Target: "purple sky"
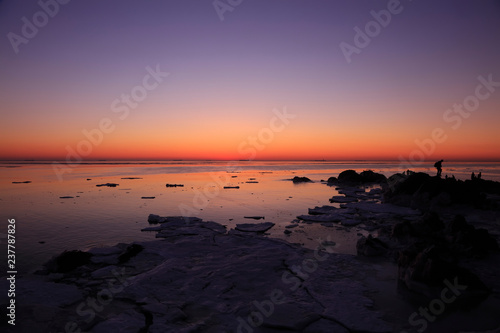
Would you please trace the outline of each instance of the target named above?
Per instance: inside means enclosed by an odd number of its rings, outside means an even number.
[[[19,45],[17,55],[7,35],[11,32],[22,36],[23,16],[31,20],[42,7],[35,1],[0,0],[0,92],[2,123],[1,158],[20,157],[40,157],[35,151],[43,151],[46,157],[64,156],[66,146],[79,143],[82,129],[95,127],[101,118],[111,115],[110,104],[143,80],[147,66],[154,67],[159,64],[162,70],[171,73],[125,121],[116,124],[116,130],[105,138],[106,143],[94,150],[97,155],[124,148],[118,144],[130,138],[136,141],[162,130],[172,130],[172,134],[152,135],[150,143],[160,141],[165,147],[163,157],[184,157],[173,153],[180,142],[188,142],[183,148],[195,157],[196,140],[210,143],[220,156],[236,157],[238,144],[268,124],[272,109],[285,106],[298,117],[262,154],[261,158],[272,158],[272,152],[290,150],[290,139],[299,138],[306,148],[319,143],[317,156],[304,150],[297,151],[297,158],[321,158],[319,150],[331,149],[323,155],[331,158],[345,156],[323,144],[352,142],[361,157],[374,157],[360,148],[364,143],[372,150],[377,148],[383,158],[411,153],[415,139],[424,139],[436,127],[444,127],[451,138],[441,147],[457,153],[469,141],[471,155],[475,147],[489,145],[483,157],[492,156],[499,151],[500,90],[481,104],[479,111],[464,121],[462,128],[454,132],[443,120],[444,111],[474,92],[478,76],[491,74],[500,82],[500,1],[401,1],[401,13],[392,16],[390,23],[348,62],[339,46],[342,41],[354,45],[354,27],[363,29],[373,18],[370,12],[387,9],[388,1],[309,1],[245,0],[231,11],[225,12],[221,21],[211,1],[96,1],[72,1],[59,7],[59,11],[28,43]],[[356,139],[374,137],[380,134],[373,146]],[[18,146],[19,156],[15,155],[12,143]]]

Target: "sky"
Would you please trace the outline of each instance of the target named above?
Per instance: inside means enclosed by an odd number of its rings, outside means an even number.
[[[21,160],[169,159],[258,160],[430,160],[500,160],[500,12],[500,1],[426,0],[357,1],[296,0],[136,1],[0,0],[0,160]]]

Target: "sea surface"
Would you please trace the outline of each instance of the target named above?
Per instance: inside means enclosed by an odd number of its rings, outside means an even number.
[[[298,215],[307,214],[308,208],[330,204],[328,199],[339,192],[322,182],[346,169],[353,169],[359,172],[368,169],[388,176],[405,170],[399,162],[345,161],[338,162],[316,161],[282,161],[276,162],[242,161],[227,162],[215,161],[99,161],[65,165],[67,172],[59,175],[52,162],[6,161],[0,163],[0,209],[2,222],[0,226],[0,247],[6,251],[8,219],[16,219],[16,264],[20,275],[38,270],[45,261],[65,250],[86,250],[98,246],[109,246],[136,241],[153,240],[156,234],[152,232],[141,232],[141,228],[149,227],[147,220],[149,213],[164,216],[196,216],[208,221],[216,221],[232,229],[237,223],[273,222],[277,225],[269,231],[270,237],[277,237],[312,248],[317,247],[321,239],[335,241],[337,252],[355,254],[355,244],[359,233],[367,232],[353,228],[351,232],[341,231],[316,224],[302,224],[289,236],[284,234],[285,227]],[[482,173],[482,178],[500,181],[500,163],[444,162],[443,175],[454,176],[459,179],[469,179],[471,172]],[[295,184],[289,180],[295,176],[307,176],[313,183]],[[434,174],[433,162],[411,169]],[[255,221],[244,216],[264,216],[263,220]],[[117,187],[95,186],[106,183],[117,183]],[[184,184],[184,187],[166,187],[167,184]],[[225,185],[239,188],[224,189]],[[148,200],[142,197],[155,197]],[[27,181],[31,183],[12,183]]]

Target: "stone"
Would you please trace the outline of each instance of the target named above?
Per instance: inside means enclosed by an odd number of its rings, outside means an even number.
[[[254,232],[261,233],[266,231],[272,228],[275,224],[271,222],[265,222],[263,223],[259,223],[253,224],[249,223],[245,224],[237,224],[235,229],[239,231],[248,232]]]

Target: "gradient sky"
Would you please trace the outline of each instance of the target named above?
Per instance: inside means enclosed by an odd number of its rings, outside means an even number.
[[[102,119],[109,118],[115,129],[102,135],[102,143],[90,144],[90,153],[84,159],[390,159],[406,158],[481,160],[500,160],[500,86],[467,118],[449,113],[447,122],[443,117],[448,109],[475,93],[479,75],[500,82],[500,1],[415,0],[400,1],[400,14],[393,14],[390,22],[348,63],[339,45],[344,42],[354,45],[355,27],[361,28],[374,19],[369,12],[387,9],[388,1],[246,0],[226,13],[222,22],[211,1],[180,0],[176,1],[73,0],[66,4],[25,44],[20,44],[16,53],[9,38],[9,32],[22,36],[23,16],[32,22],[41,8],[37,1],[0,0],[0,98],[1,126],[0,159],[66,159],[68,151],[85,147],[83,130],[97,129]],[[157,67],[170,75],[123,119],[112,108],[112,103],[142,83],[148,67]],[[268,129],[274,116],[273,109],[282,110],[296,116],[270,139]],[[431,145],[432,130],[442,128],[446,139]],[[261,133],[264,143],[257,138],[258,149],[247,139]],[[425,140],[426,146],[420,149],[414,140]]]

